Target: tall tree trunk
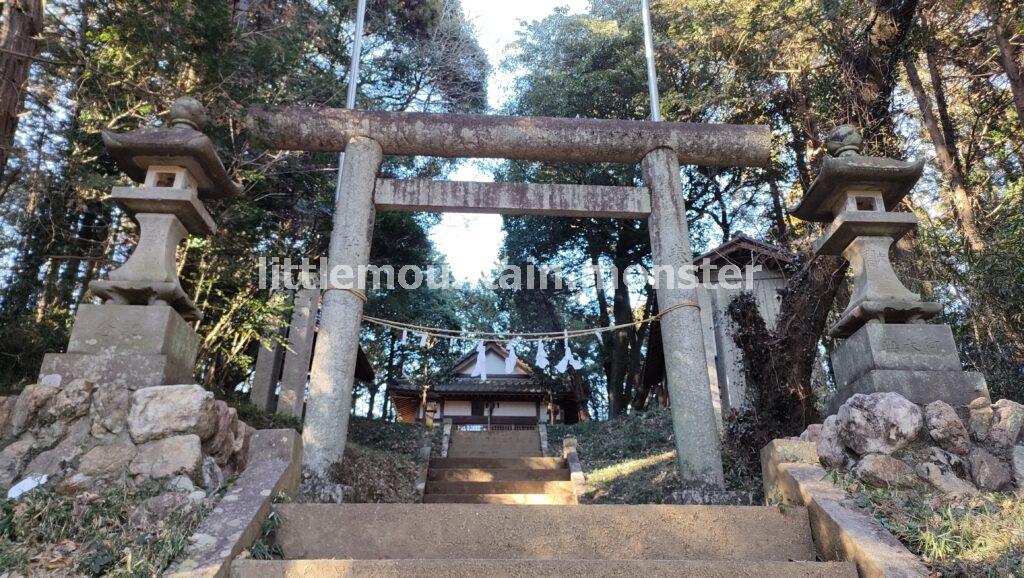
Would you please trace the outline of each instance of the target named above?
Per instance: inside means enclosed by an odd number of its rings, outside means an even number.
[[[612,345],[608,355],[609,367],[606,386],[608,394],[609,416],[624,415],[629,401],[627,378],[630,338],[633,330],[630,326],[613,331],[609,332]],[[628,288],[622,274],[616,274],[616,287],[613,301],[614,323],[617,325],[634,321]]]
[[[42,29],[43,17],[43,0],[7,0],[4,4],[0,29],[0,180],[2,180],[8,159],[12,148],[20,114],[24,103],[24,85],[27,80],[32,61],[36,54],[36,37]]]
[[[1014,99],[1018,121],[1024,130],[1024,80],[1014,47],[1006,37],[1005,32],[1005,27],[997,6],[993,3],[993,12],[991,16],[993,23],[993,27],[1000,56],[1000,63],[1008,79]]]
[[[913,59],[909,56],[903,61],[907,77],[918,104],[923,122],[933,143],[937,158],[949,182],[962,235],[973,250],[979,252],[985,250],[985,244],[977,222],[974,199],[968,189],[958,161],[957,151],[950,146],[934,114],[931,101],[924,88]]]

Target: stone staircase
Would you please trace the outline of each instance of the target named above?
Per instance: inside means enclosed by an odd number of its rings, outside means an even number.
[[[817,563],[805,508],[651,505],[519,505],[450,503],[446,504],[278,504],[276,508],[284,521],[276,536],[285,559],[272,561],[236,560],[231,567],[235,578],[342,576],[411,577],[541,576],[546,577],[580,575],[595,578],[618,576],[679,576],[763,578],[769,576],[852,578],[858,576],[852,563]]]
[[[547,504],[578,504],[568,466],[564,459],[543,457],[538,431],[453,431],[447,458],[434,458],[430,460],[423,499],[424,503]]]

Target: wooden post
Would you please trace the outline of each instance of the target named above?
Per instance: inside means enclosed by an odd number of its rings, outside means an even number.
[[[334,463],[341,461],[346,442],[359,340],[363,301],[356,293],[328,285],[322,301],[320,329],[313,359],[303,435],[303,466],[308,474],[325,477],[327,469]],[[356,274],[368,264],[375,213],[373,193],[377,173],[382,161],[382,148],[372,139],[356,136],[347,144],[345,165],[341,179],[341,193],[335,210],[329,252],[329,270],[321,272],[328,284],[339,267],[350,267],[356,279],[350,283],[341,283],[341,287],[357,289],[359,293],[365,290],[365,279]]]
[[[724,490],[724,480],[718,426],[714,410],[707,366],[697,288],[683,288],[678,284],[674,287],[658,287],[657,294],[659,310],[667,313],[660,320],[664,351],[666,383],[670,398],[674,432],[679,459],[680,477],[687,489]],[[654,265],[669,266],[674,273],[692,263],[685,202],[682,194],[677,156],[671,149],[662,147],[649,152],[642,161],[643,176],[651,193],[651,213],[648,221]],[[694,305],[668,310],[686,302]]]

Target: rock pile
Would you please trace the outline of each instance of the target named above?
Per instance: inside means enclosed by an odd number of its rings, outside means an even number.
[[[0,486],[4,491],[23,478],[44,476],[64,491],[76,491],[126,476],[138,482],[183,477],[212,491],[222,483],[225,477],[244,470],[254,429],[238,419],[237,412],[197,384],[148,387],[134,390],[115,385],[99,385],[78,378],[63,385],[40,383],[27,386],[19,395],[0,399]]]
[[[972,493],[980,490],[999,491],[1024,490],[1024,405],[1005,399],[992,404],[985,398],[977,398],[969,405],[969,415],[961,417],[951,405],[938,400],[922,407],[895,393],[855,394],[822,424],[810,426],[800,439],[816,442],[820,460],[827,467],[850,471],[867,484],[907,486],[921,480],[946,493]]]

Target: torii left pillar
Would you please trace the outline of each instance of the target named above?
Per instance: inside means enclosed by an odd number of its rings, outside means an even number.
[[[357,273],[368,265],[375,213],[373,195],[376,178],[383,159],[382,149],[376,141],[363,137],[354,137],[347,143],[341,181],[341,192],[335,209],[329,251],[329,271],[320,271],[326,290],[322,300],[320,330],[314,352],[303,432],[303,466],[307,479],[327,480],[327,470],[342,459],[349,421],[363,307],[362,293],[365,289],[365,278]]]

